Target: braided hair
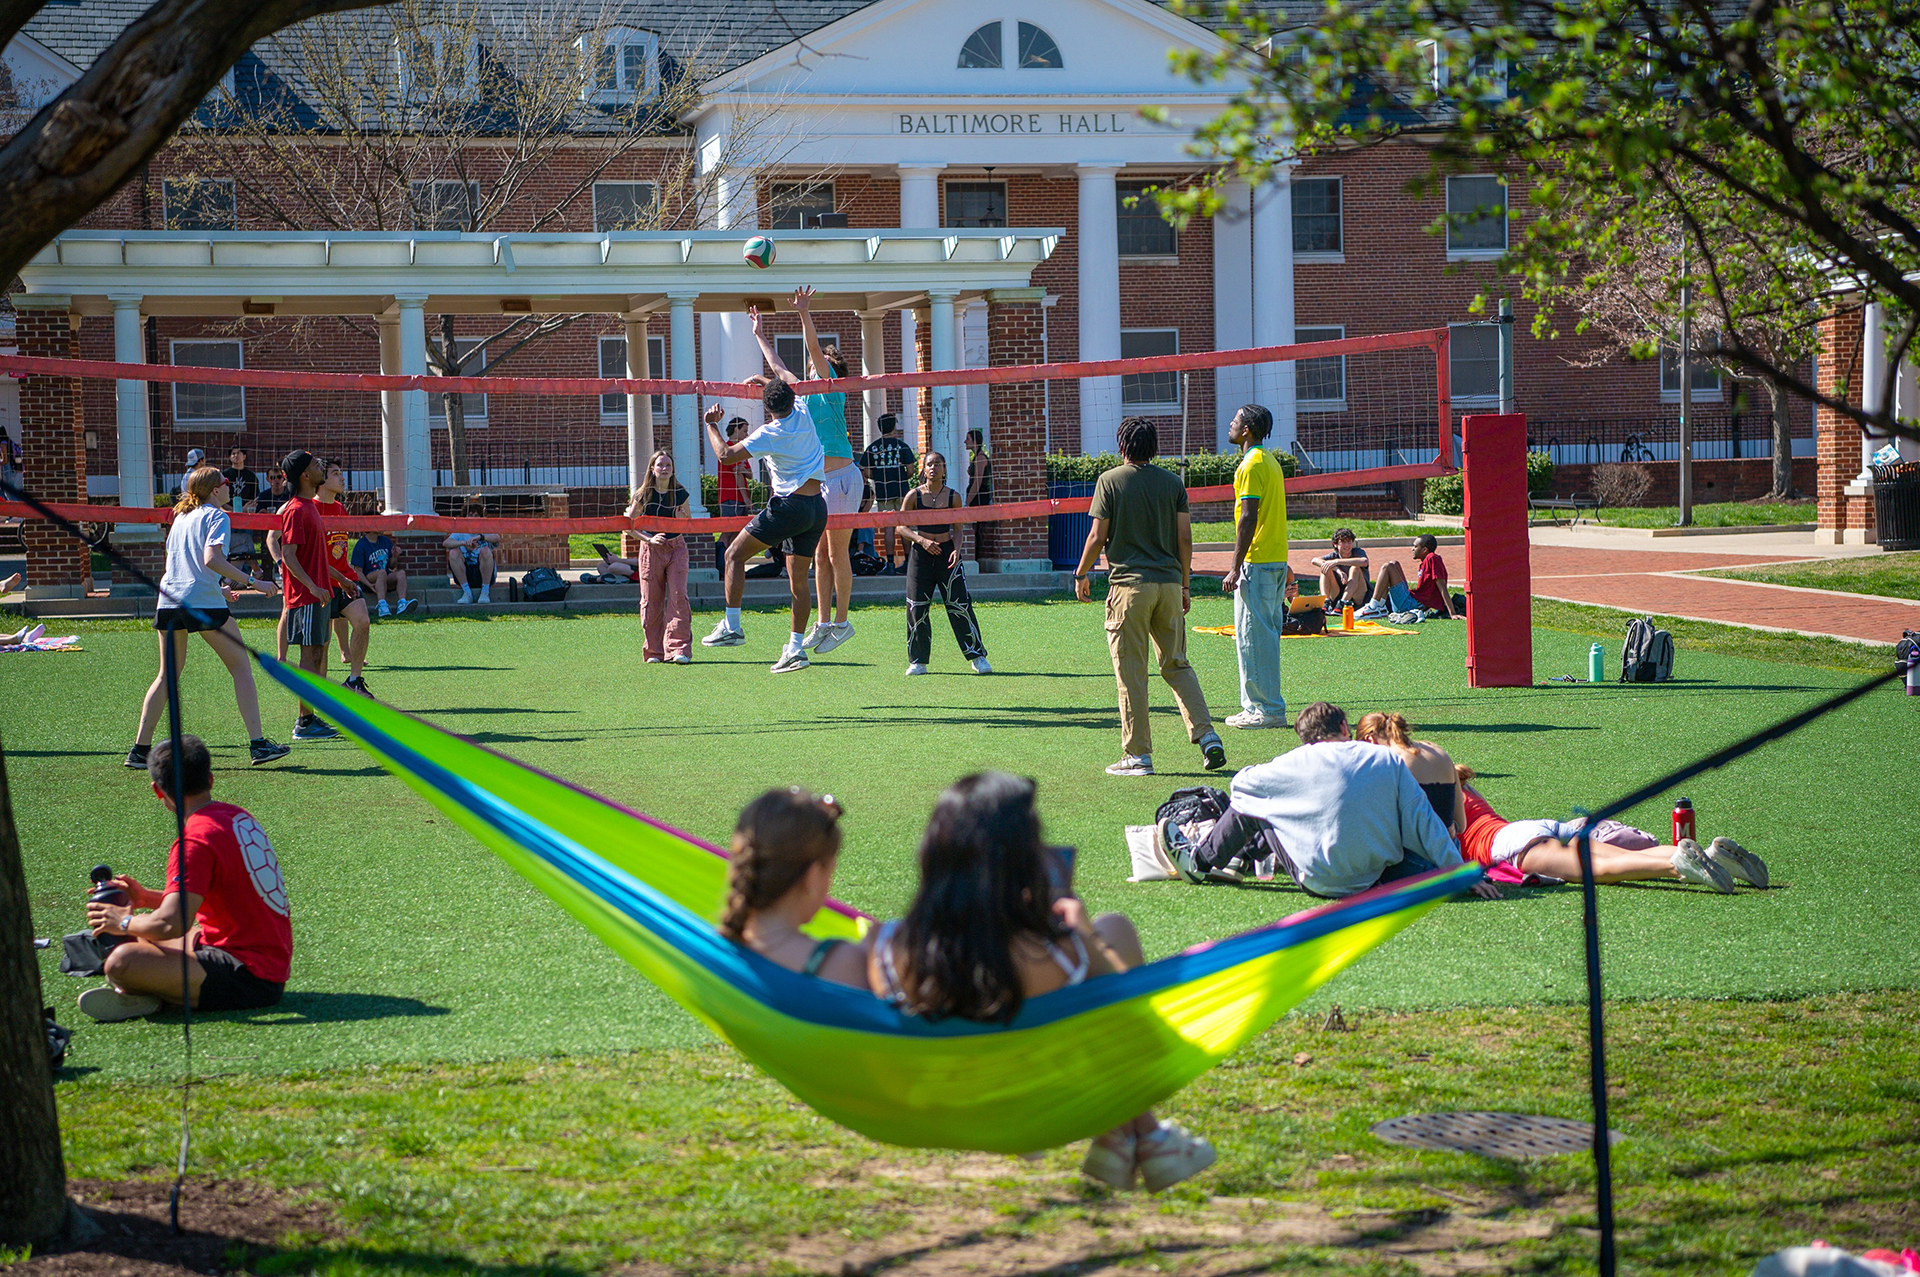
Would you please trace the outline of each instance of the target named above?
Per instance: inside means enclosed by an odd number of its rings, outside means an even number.
[[[745,925],[754,914],[774,905],[800,882],[813,865],[838,855],[842,841],[837,810],[803,789],[795,787],[767,791],[743,808],[732,838],[728,882],[728,894],[720,925],[721,932],[734,942],[743,942]]]
[[[1138,465],[1145,465],[1158,454],[1158,431],[1156,425],[1148,418],[1135,416],[1122,419],[1117,435],[1117,443],[1121,454],[1127,462]]]

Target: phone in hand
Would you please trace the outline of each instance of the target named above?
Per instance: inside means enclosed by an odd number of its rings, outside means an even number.
[[[1043,848],[1042,856],[1049,883],[1052,899],[1074,896],[1072,881],[1077,849],[1066,846],[1048,846]]]

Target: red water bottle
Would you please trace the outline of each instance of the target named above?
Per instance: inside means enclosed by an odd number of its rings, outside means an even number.
[[[1675,846],[1684,840],[1696,838],[1696,826],[1693,806],[1688,798],[1680,797],[1676,803],[1672,817],[1673,839]]]

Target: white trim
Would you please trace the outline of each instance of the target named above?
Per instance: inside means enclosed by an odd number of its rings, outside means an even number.
[[[1503,175],[1491,173],[1449,174],[1445,180],[1444,194],[1447,218],[1445,230],[1446,256],[1448,261],[1469,260],[1493,260],[1504,256],[1509,249],[1511,234],[1511,196],[1508,181]],[[1503,194],[1503,214],[1501,219],[1502,243],[1501,248],[1454,248],[1452,241],[1455,225],[1453,219],[1452,191],[1454,182],[1465,180],[1491,180],[1497,182]]]
[[[172,388],[170,399],[174,427],[188,426],[217,429],[243,429],[246,423],[246,387],[236,387],[240,394],[238,415],[231,417],[191,417],[181,414],[179,398],[180,392],[188,383],[175,383]],[[232,346],[237,356],[236,368],[244,369],[244,342],[239,338],[176,338],[169,341],[168,357],[170,366],[209,366],[205,365],[182,365],[176,356],[182,346]],[[209,387],[191,386],[193,390],[209,389]]]
[[[1180,412],[1182,405],[1179,392],[1180,383],[1179,374],[1137,374],[1142,375],[1172,375],[1176,395],[1169,401],[1127,402],[1124,376],[1118,378],[1116,387],[1121,415],[1163,415]],[[1126,338],[1130,335],[1161,333],[1171,334],[1173,338],[1173,350],[1165,353],[1179,354],[1180,350],[1180,329],[1176,326],[1154,326],[1149,327],[1121,328],[1120,333],[1122,359],[1127,357],[1124,351]]]
[[[1006,70],[1007,45],[1006,36],[1007,18],[997,18],[980,24],[968,32],[956,55],[955,70]],[[994,63],[983,65],[969,65],[960,60],[975,36],[990,27],[996,28],[998,36],[996,49],[997,59]]]

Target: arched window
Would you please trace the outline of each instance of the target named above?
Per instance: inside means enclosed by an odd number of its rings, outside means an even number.
[[[964,42],[959,54],[958,67],[963,68],[1001,68],[1003,64],[1002,57],[1002,22],[995,21],[980,26]],[[1022,24],[1023,34],[1026,27]]]
[[[1063,60],[1058,45],[1049,34],[1036,25],[1023,21],[1018,24],[1018,66],[1022,68],[1047,68],[1058,69],[1063,67]]]

